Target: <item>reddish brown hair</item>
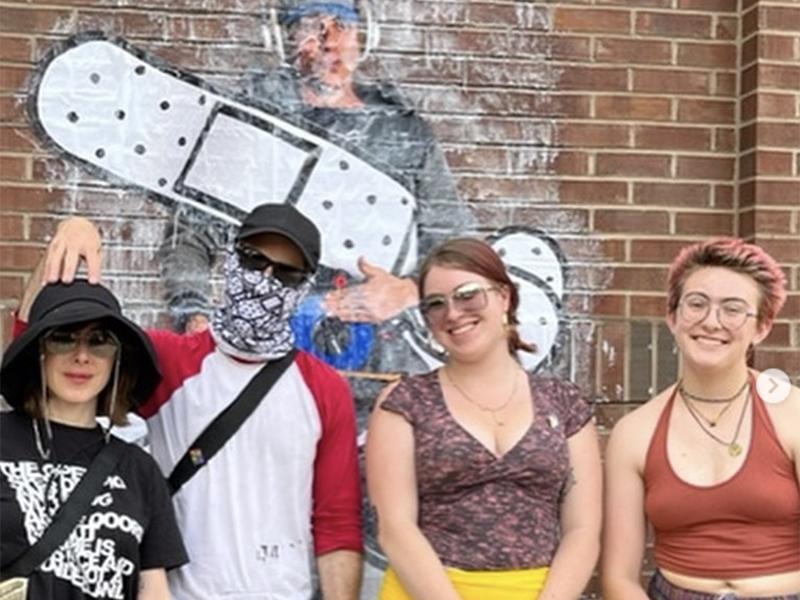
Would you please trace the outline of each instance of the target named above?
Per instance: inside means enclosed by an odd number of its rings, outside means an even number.
[[[786,276],[774,258],[759,246],[747,243],[738,238],[723,237],[696,243],[682,249],[671,265],[668,274],[668,295],[667,302],[669,314],[674,314],[683,292],[684,283],[691,273],[702,267],[723,267],[750,277],[759,287],[758,325],[770,325],[786,301]]]
[[[433,249],[422,264],[419,277],[419,291],[420,297],[424,296],[425,281],[431,268],[435,266],[458,269],[477,274],[505,288],[510,296],[509,308],[506,314],[508,325],[508,348],[512,354],[519,350],[532,353],[536,352],[536,346],[521,339],[516,327],[519,323],[517,312],[519,304],[519,294],[516,286],[510,278],[502,260],[489,244],[479,239],[463,237],[445,241]]]

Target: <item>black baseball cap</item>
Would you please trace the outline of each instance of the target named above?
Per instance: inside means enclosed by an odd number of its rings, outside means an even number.
[[[278,234],[284,236],[294,243],[302,253],[310,271],[316,271],[319,262],[321,249],[321,238],[319,230],[314,223],[300,212],[293,204],[263,204],[254,208],[243,220],[236,238],[238,242],[258,234],[269,233]]]

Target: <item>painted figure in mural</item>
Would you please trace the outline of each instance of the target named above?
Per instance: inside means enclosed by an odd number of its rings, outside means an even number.
[[[177,464],[190,464],[183,452],[200,469],[181,486],[170,476],[177,516],[192,562],[169,573],[170,590],[177,600],[267,597],[305,600],[312,595],[312,558],[315,554],[320,583],[325,599],[356,600],[360,586],[362,541],[360,492],[353,401],[346,382],[327,365],[305,352],[296,352],[289,318],[311,288],[320,255],[320,234],[314,224],[289,204],[257,206],[243,221],[224,266],[225,300],[214,312],[208,330],[184,335],[168,331],[149,331],[165,380],[138,412],[147,419],[153,456],[165,474],[172,474]],[[95,256],[100,252],[100,233],[90,221],[76,217],[62,222],[49,247],[49,279],[70,278],[78,255]],[[203,443],[197,439],[232,404],[241,405],[251,378],[256,382],[254,410],[212,458],[202,454]],[[280,362],[286,368],[270,388],[260,377],[265,364],[275,368]]]
[[[800,598],[800,428],[800,390],[787,382],[778,388],[746,365],[752,348],[766,338],[786,298],[786,280],[780,266],[762,249],[739,239],[719,238],[684,247],[672,264],[668,276],[667,321],[681,357],[681,379],[618,422],[610,438],[607,457],[607,485],[603,572],[604,597],[628,599]],[[640,581],[647,523],[653,526],[656,572],[645,592]]]
[[[14,410],[0,415],[0,550],[3,576],[28,577],[27,593],[16,597],[49,600],[96,598],[126,600],[165,600],[169,597],[166,570],[188,562],[166,484],[156,462],[141,449],[109,435],[112,424],[124,424],[126,413],[148,398],[161,379],[152,346],[142,330],[122,315],[117,299],[105,288],[79,279],[68,285],[57,283],[41,287],[41,266],[30,280],[19,310],[18,334],[4,353],[0,374],[2,395]],[[88,486],[84,503],[74,504],[79,482]],[[76,516],[72,525],[62,508],[68,505],[71,498]],[[40,541],[53,535],[54,528],[64,528],[63,535],[49,543]],[[97,416],[106,417],[108,427],[98,425]]]
[[[437,246],[422,265],[420,273],[420,308],[436,340],[448,351],[447,364],[431,373],[406,377],[383,391],[370,421],[367,445],[367,475],[370,497],[378,516],[380,542],[390,562],[380,599],[490,600],[578,598],[589,581],[599,552],[601,511],[601,468],[596,430],[592,422],[592,409],[575,386],[555,378],[531,375],[522,369],[515,352],[533,350],[516,332],[519,295],[498,254],[484,241],[459,237]]]
[[[426,366],[408,347],[402,336],[403,330],[420,329],[421,323],[406,311],[417,303],[416,283],[408,276],[415,267],[417,252],[425,253],[446,235],[474,229],[474,220],[466,205],[460,202],[444,156],[429,127],[389,82],[361,83],[355,78],[362,53],[358,37],[359,14],[354,0],[331,1],[288,0],[283,3],[275,39],[285,59],[282,68],[252,70],[243,85],[250,100],[277,106],[285,117],[324,131],[328,138],[345,147],[356,149],[379,169],[399,180],[416,201],[414,247],[410,248],[410,268],[382,269],[366,251],[352,271],[324,265],[317,279],[318,302],[303,306],[302,317],[294,321],[302,345],[338,368],[385,372],[418,371]],[[213,240],[216,230],[207,227],[203,220],[189,219],[174,226],[162,248],[162,265],[170,309],[179,324],[188,323],[189,327],[205,327],[203,313],[211,295],[209,272],[216,248],[225,240]],[[353,191],[345,186],[331,190],[330,204],[348,203]],[[364,214],[355,203],[337,226],[345,230]],[[375,189],[372,202],[381,197],[380,190]],[[372,235],[382,236],[378,227]]]

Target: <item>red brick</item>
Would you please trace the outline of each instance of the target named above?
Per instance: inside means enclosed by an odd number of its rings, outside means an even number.
[[[595,101],[595,113],[597,118],[608,119],[640,120],[651,121],[669,121],[671,117],[671,102],[669,98],[665,97],[614,96],[596,96]]]
[[[623,262],[625,259],[625,243],[623,240],[607,239],[600,240],[596,239],[590,239],[583,235],[577,238],[568,238],[562,237],[558,240],[559,245],[566,256],[568,264],[579,262]]]
[[[714,129],[713,149],[719,152],[732,153],[736,151],[736,130],[732,128],[721,128],[719,127]]]
[[[780,35],[770,35],[767,33],[763,33],[753,39],[758,41],[756,45],[758,58],[775,61],[793,61],[800,58],[800,50],[798,50],[794,38],[790,36]]]
[[[0,96],[0,123],[5,124],[23,124],[27,121],[27,117],[25,113],[25,102],[23,97],[7,96]]]
[[[736,68],[737,64],[737,52],[736,45],[731,43],[680,43],[678,46],[677,61],[677,65],[688,66],[706,67],[714,69],[726,69],[731,70]]]
[[[711,34],[711,17],[704,15],[672,13],[642,12],[637,13],[636,22],[636,33],[642,35],[649,35],[673,38],[709,38]]]
[[[32,44],[29,38],[14,36],[0,37],[0,61],[17,62],[30,62],[32,59]]]
[[[529,202],[536,199],[548,201],[552,200],[553,188],[548,181],[541,179],[532,179],[527,176],[503,177],[483,176],[460,176],[458,183],[458,188],[466,197],[477,200],[502,200],[525,201]]]
[[[671,8],[673,3],[672,0],[637,0],[636,5],[637,8],[645,7],[656,8]],[[630,0],[590,0],[588,3],[600,5],[617,6],[622,6],[630,8],[631,4]]]
[[[794,92],[800,89],[800,66],[788,65],[758,64],[758,87],[782,89]]]
[[[633,90],[639,92],[648,92],[664,94],[708,95],[711,88],[710,73],[703,71],[681,71],[665,69],[652,69],[648,70],[638,69],[633,69]]]
[[[668,42],[609,38],[598,38],[596,42],[595,58],[596,62],[606,62],[632,64],[670,64],[672,56],[670,44]]]
[[[793,155],[788,152],[774,152],[763,150],[758,150],[741,156],[740,161],[740,172],[742,177],[751,177],[755,175],[792,175],[793,163]]]
[[[618,182],[587,180],[575,181],[563,180],[558,183],[559,197],[562,203],[567,204],[625,204],[627,200],[627,184],[623,182]]]
[[[633,295],[630,299],[630,318],[640,317],[663,318],[666,314],[666,299],[664,296],[638,295]]]
[[[723,100],[706,100],[683,98],[678,101],[678,122],[696,123],[735,124],[735,102]]]
[[[711,133],[709,129],[699,128],[639,125],[634,127],[634,146],[638,148],[686,150],[709,150],[711,145]]]
[[[757,8],[752,10],[744,9],[742,10],[741,25],[741,31],[742,39],[746,39],[759,30],[759,12]]]
[[[778,350],[774,351],[763,349],[759,349],[756,353],[754,364],[755,368],[759,370],[764,370],[770,368],[777,368],[796,376],[798,369],[797,365],[800,364],[800,351],[784,350]]]
[[[724,72],[715,74],[713,84],[714,90],[713,95],[720,97],[736,98],[737,94],[737,75],[734,73],[727,73]]]
[[[25,157],[11,156],[0,156],[0,180],[4,181],[11,180],[21,180],[28,179],[28,162]]]
[[[631,28],[630,12],[623,10],[614,10],[579,8],[576,9],[561,7],[555,9],[554,20],[554,29],[557,31],[611,33],[628,33]]]
[[[507,172],[509,165],[509,153],[506,149],[493,147],[461,147],[453,148],[447,147],[444,152],[447,163],[453,172],[457,172],[461,170],[473,170],[477,168],[487,172]]]
[[[787,323],[774,323],[772,329],[766,339],[762,342],[762,346],[789,346],[791,343],[791,326]]]
[[[734,173],[735,159],[724,157],[690,157],[680,156],[677,161],[677,174],[679,178],[694,179],[732,181],[734,177]]]
[[[566,305],[565,307],[570,314],[583,314],[590,315],[594,317],[601,316],[625,316],[626,312],[626,296],[617,294],[616,295],[608,294],[588,294],[570,293],[566,299]]]
[[[45,9],[40,7],[20,8],[12,8],[3,6],[3,17],[0,21],[0,31],[15,33],[50,33],[55,30],[58,24],[69,22],[70,11]]]
[[[547,30],[549,22],[549,11],[545,7],[529,4],[524,4],[519,6],[507,5],[499,5],[495,3],[479,3],[467,3],[468,9],[468,18],[469,22],[480,25],[498,25],[505,26],[510,25],[516,28],[539,31]],[[441,10],[439,3],[431,3],[434,11]]]
[[[729,13],[736,13],[738,10],[738,0],[678,0],[678,4],[677,8],[704,12]]]
[[[663,291],[667,273],[667,268],[645,267],[627,267],[619,266],[614,269],[614,273],[608,289],[613,290],[650,291],[659,292]]]
[[[759,146],[785,147],[795,151],[800,143],[800,122],[786,123],[758,123],[756,131]]]
[[[670,264],[679,251],[691,242],[683,240],[665,239],[651,239],[645,240],[633,239],[631,242],[631,262],[636,263],[649,263]]]
[[[771,93],[759,91],[757,95],[757,117],[763,117],[786,118],[792,119],[798,116],[796,105],[796,99],[794,95],[789,94]],[[748,115],[747,119],[755,118]]]
[[[742,70],[741,81],[741,86],[742,94],[746,94],[757,89],[758,85],[758,64],[756,63]]]
[[[755,208],[740,213],[740,226],[743,230],[745,225],[748,233],[751,234],[757,232],[762,235],[776,234],[779,235],[786,235],[792,233],[792,213],[788,211],[776,210],[767,210],[760,208]]]
[[[628,91],[628,74],[626,68],[578,67],[569,65],[564,67],[558,83],[559,89],[566,90],[602,91],[621,92]]]
[[[32,71],[30,67],[26,66],[15,66],[7,65],[2,68],[0,76],[0,91],[7,92],[14,92],[22,90],[26,87],[26,83]]]
[[[735,185],[720,185],[718,184],[714,186],[713,207],[723,209],[734,209],[734,195]]]
[[[800,255],[800,236],[795,236],[790,239],[764,238],[758,237],[758,244],[763,248],[774,258],[781,264],[796,264]]]
[[[167,28],[167,18],[165,14],[153,11],[144,12],[120,11],[122,10],[110,11],[106,10],[98,11],[87,9],[80,9],[72,25],[76,31],[103,29],[131,39],[153,38],[158,39],[165,39]]]
[[[734,215],[727,213],[680,213],[676,215],[676,234],[682,234],[712,236],[717,235],[731,235],[734,233],[733,229]]]
[[[5,211],[45,212],[58,210],[63,205],[63,191],[57,190],[47,190],[42,188],[22,187],[18,187],[5,184],[0,188],[0,208]]]
[[[598,338],[597,345],[599,349],[599,362],[597,369],[599,380],[599,393],[606,399],[612,401],[621,401],[625,399],[624,393],[627,388],[625,380],[626,347],[627,327],[624,323],[604,323],[599,327],[597,332]]]
[[[22,276],[0,276],[0,300],[11,299],[19,299],[22,295],[25,281]],[[3,329],[6,330],[5,324]],[[4,340],[5,342],[9,340]]]
[[[656,177],[665,177],[669,175],[670,167],[670,158],[666,156],[633,154],[599,154],[596,159],[596,174],[601,175],[610,175]]]
[[[0,269],[14,271],[32,271],[39,259],[42,253],[42,247],[30,245],[19,245],[3,244],[0,254]]]
[[[715,39],[722,40],[735,40],[738,38],[739,20],[737,17],[719,17],[718,19],[716,28],[714,34]]]
[[[653,183],[635,182],[633,186],[633,199],[635,204],[657,206],[709,207],[711,199],[711,187],[706,184],[694,184],[674,182],[665,182]]]
[[[24,222],[23,217],[19,215],[3,215],[0,219],[0,238],[4,241],[21,241],[25,239]]]
[[[800,8],[796,8],[773,6],[766,5],[763,11],[763,28],[789,32],[795,35],[800,31]]]
[[[662,211],[651,211],[598,209],[595,214],[594,221],[594,230],[600,232],[650,234],[669,233],[669,219],[667,213]]]
[[[36,148],[32,142],[32,135],[30,131],[20,127],[14,127],[4,126],[0,128],[0,151],[25,152],[30,152]]]
[[[569,147],[625,148],[629,146],[629,134],[628,127],[624,125],[606,125],[587,123],[570,123],[568,124],[559,124],[556,130],[556,140],[559,145]]]

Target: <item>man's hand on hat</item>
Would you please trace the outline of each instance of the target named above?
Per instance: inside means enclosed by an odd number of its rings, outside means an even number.
[[[45,283],[61,281],[65,283],[72,282],[78,270],[81,259],[86,261],[87,277],[90,283],[96,284],[100,281],[102,250],[102,241],[98,228],[88,219],[81,217],[71,217],[59,223],[55,234],[49,244],[45,255],[44,278]]]
[[[383,269],[368,262],[364,257],[360,257],[358,264],[360,271],[365,275],[365,282],[330,292],[325,296],[325,305],[328,313],[345,321],[360,322],[381,323],[394,317],[418,301],[416,284],[412,279],[398,277]]]

